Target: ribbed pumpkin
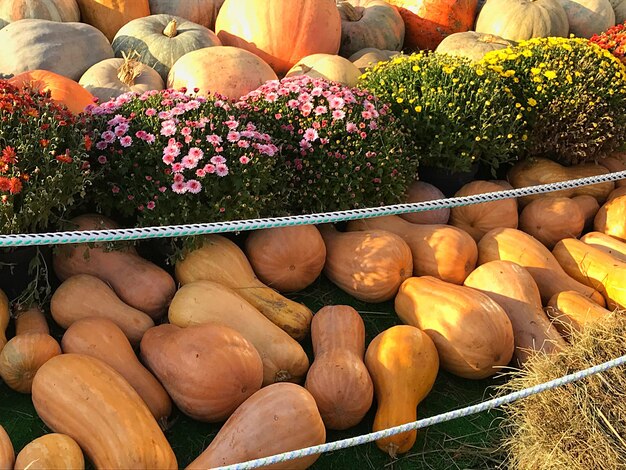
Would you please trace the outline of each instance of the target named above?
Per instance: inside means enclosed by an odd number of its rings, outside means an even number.
[[[74,439],[64,434],[52,433],[38,438],[27,444],[19,453],[15,461],[15,470],[25,470],[39,468],[44,469],[67,470],[84,470],[84,457],[81,449]]]
[[[420,49],[434,50],[445,37],[453,33],[467,31],[472,29],[476,15],[478,0],[388,0],[391,4],[397,6],[406,26],[404,47],[411,50]]]
[[[473,31],[467,31],[452,34],[446,37],[436,48],[436,52],[467,58],[474,61],[479,61],[489,52],[502,49],[516,44],[514,42],[492,34]]]
[[[224,45],[233,46],[245,49],[259,56],[272,67],[277,74],[282,76],[302,58],[315,53],[338,54],[341,41],[341,18],[334,0],[318,0],[314,2],[307,0],[226,0],[219,12],[216,23],[216,32]]]
[[[557,242],[563,239],[572,237],[576,238],[580,236],[585,225],[585,219],[579,205],[573,199],[560,197],[553,197],[548,194],[541,198],[533,201],[524,208],[520,215],[519,224],[520,229],[537,239],[551,250]]]
[[[224,0],[149,0],[150,11],[152,15],[163,14],[178,16],[213,30],[218,12],[224,1]]]
[[[405,200],[408,203],[415,203],[433,200],[445,199],[445,195],[438,188],[431,184],[421,181],[416,181],[409,186]],[[432,210],[403,214],[399,216],[412,223],[421,224],[447,224],[450,216],[450,208],[443,208],[445,209]]]
[[[345,57],[349,57],[360,50],[367,48],[373,48],[385,50],[401,50],[404,42],[405,28],[404,20],[395,7],[382,0],[349,0],[337,2],[342,22],[342,36],[339,54]]]
[[[280,227],[254,231],[247,238],[245,244],[246,254],[255,273],[262,282],[280,292],[294,292],[304,289],[316,280],[321,273],[325,263],[326,255],[326,248],[322,237],[317,228],[311,224],[302,226]]]
[[[626,19],[626,0],[608,0],[613,8],[615,14],[616,20],[616,24],[623,23]]]
[[[521,41],[536,37],[547,37],[552,36],[567,37],[569,32],[569,25],[567,14],[559,0],[489,0],[482,8],[477,18],[475,30],[481,33],[493,34],[514,41]]]
[[[12,470],[15,460],[15,454],[12,442],[4,427],[0,424],[0,469],[5,470]]]
[[[399,54],[397,51],[383,50],[372,48],[366,48],[357,52],[349,57],[349,60],[363,72],[368,68],[373,66],[380,62],[386,61]]]
[[[36,91],[46,92],[49,91],[52,99],[65,106],[71,111],[76,114],[82,112],[89,105],[94,103],[94,97],[91,93],[78,83],[68,78],[46,70],[34,70],[21,73],[9,79],[10,83],[21,88],[27,87]]]
[[[108,40],[112,41],[119,29],[126,24],[135,19],[150,15],[149,0],[77,0],[78,4],[80,8],[82,21],[94,26],[104,33]]]
[[[355,87],[361,74],[360,70],[351,62],[347,59],[337,55],[327,54],[314,54],[303,58],[287,72],[286,77],[303,75],[315,78],[322,78],[326,80],[337,82],[350,87]]]
[[[180,17],[163,14],[136,19],[123,26],[116,34],[111,44],[117,58],[121,58],[125,54],[137,54],[137,60],[156,70],[165,82],[169,72],[176,61],[189,52],[209,47],[222,45],[220,40],[212,31],[205,27]]]
[[[613,9],[608,0],[559,0],[566,12],[568,19],[570,33],[578,37],[589,38],[595,34],[600,34],[615,25],[615,14]]]
[[[80,21],[80,11],[76,0],[11,0],[0,2],[0,20],[4,20],[8,23],[24,19],[41,19],[62,22],[76,22]]]
[[[601,232],[626,242],[626,194],[615,198],[603,205],[598,212],[594,220],[594,230]]]

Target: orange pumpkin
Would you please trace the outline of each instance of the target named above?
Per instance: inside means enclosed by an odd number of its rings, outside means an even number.
[[[421,181],[416,181],[408,187],[405,203],[416,203],[434,200],[446,199],[444,193],[432,184]],[[450,208],[445,208],[441,209],[403,214],[399,216],[412,223],[419,224],[447,224],[450,217]]]
[[[579,237],[584,229],[585,223],[584,215],[580,208],[579,204],[572,199],[563,197],[554,197],[548,194],[529,203],[520,214],[519,223],[521,230],[533,236],[551,250],[557,242],[567,237]]]
[[[95,27],[101,31],[107,38],[111,42],[120,28],[132,20],[150,15],[149,0],[76,0],[80,8],[82,21]]]

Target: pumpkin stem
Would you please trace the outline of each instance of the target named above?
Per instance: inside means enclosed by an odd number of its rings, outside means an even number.
[[[172,38],[176,36],[177,34],[177,21],[173,18],[167,25],[164,30],[163,33],[166,37]]]
[[[498,36],[490,34],[485,34],[479,39],[481,42],[488,43],[492,43],[504,45],[509,45],[510,43],[502,38]]]
[[[292,378],[291,374],[286,370],[279,370],[275,375],[275,383],[279,382],[283,382],[290,381]]]
[[[130,87],[135,86],[135,79],[141,75],[140,64],[134,56],[140,55],[135,51],[127,55],[124,51],[122,54],[124,61],[118,70],[117,76],[121,82],[125,84]]]
[[[363,8],[357,8],[347,1],[343,0],[337,0],[337,7],[339,10],[342,20],[352,22],[356,22],[362,19],[364,15]]]

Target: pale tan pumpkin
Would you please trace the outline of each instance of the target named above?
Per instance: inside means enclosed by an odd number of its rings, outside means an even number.
[[[62,22],[76,22],[80,21],[80,11],[76,0],[11,0],[0,2],[0,20],[4,20],[8,23],[24,19],[41,19]]]
[[[405,200],[408,203],[415,203],[436,200],[445,199],[445,195],[438,188],[431,184],[421,181],[415,181],[409,186]],[[399,216],[412,223],[421,224],[447,224],[450,217],[450,208],[432,210],[403,214]]]
[[[214,30],[216,18],[220,8],[225,0],[150,0],[149,1],[151,15],[164,14],[181,17],[210,29]]]
[[[601,232],[589,232],[580,239],[582,241],[587,244],[599,249],[611,255],[621,261],[626,262],[626,242],[617,239]]]
[[[577,37],[590,38],[595,34],[600,34],[615,25],[615,14],[611,5],[608,0],[559,0],[567,15],[569,26],[569,32]]]
[[[437,47],[436,52],[448,54],[454,56],[464,57],[474,61],[479,61],[489,52],[506,48],[515,45],[514,41],[508,40],[493,34],[470,31],[453,33],[446,37]]]
[[[5,429],[1,424],[0,427],[0,470],[12,470],[14,465],[15,459],[15,455],[13,445],[10,438]]]
[[[361,74],[360,70],[351,62],[347,59],[337,55],[327,54],[314,54],[301,59],[284,75],[287,77],[304,75],[314,78],[321,78],[326,80],[336,82],[351,87],[355,87]]]
[[[112,41],[118,31],[126,24],[135,19],[150,15],[149,0],[76,0],[80,8],[82,21],[94,26],[104,33],[108,40]]]
[[[613,8],[615,15],[616,20],[616,24],[623,23],[626,19],[626,1],[622,0],[609,0],[609,2]]]
[[[552,320],[554,325],[564,338],[568,338],[575,331],[582,331],[586,325],[598,321],[603,321],[611,312],[595,303],[585,296],[575,291],[564,291],[554,295],[548,302],[545,310],[547,314]]]
[[[67,470],[83,470],[85,465],[83,453],[76,441],[65,434],[51,433],[38,438],[30,442],[19,452],[15,461],[15,470],[33,470],[37,468],[44,469]]]
[[[619,239],[626,242],[626,195],[622,195],[614,198],[602,206],[594,219],[594,230],[601,232]]]
[[[623,160],[614,156],[609,156],[599,161],[599,164],[605,167],[612,172],[621,172],[626,171],[626,160]],[[626,186],[626,178],[615,181],[615,187],[617,188]]]
[[[596,215],[600,208],[600,204],[598,202],[593,196],[587,195],[581,195],[570,198],[578,205],[579,209],[583,214],[585,222],[584,223],[584,230],[587,230],[593,227],[593,222]]]
[[[348,59],[363,73],[367,68],[372,67],[380,62],[384,62],[401,53],[397,51],[383,50],[372,48],[365,48],[351,55]]]
[[[549,194],[541,198],[534,200],[523,209],[519,218],[519,228],[538,240],[551,250],[560,239],[572,237],[576,238],[580,236],[585,226],[585,219],[579,205],[573,199],[561,197],[554,197]]]

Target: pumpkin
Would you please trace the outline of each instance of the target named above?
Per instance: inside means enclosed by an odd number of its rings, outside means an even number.
[[[125,54],[136,53],[138,61],[156,70],[165,82],[169,72],[175,62],[187,53],[208,47],[220,46],[221,42],[212,31],[205,27],[183,18],[164,14],[159,14],[136,19],[123,26],[116,34],[112,44],[116,57],[120,58]]]
[[[396,8],[382,0],[346,0],[336,2],[341,18],[341,43],[339,54],[344,57],[348,57],[365,48],[374,48],[384,50],[401,51],[404,42],[405,28],[404,21]]]
[[[67,23],[35,19],[27,19],[12,23],[0,30],[0,42],[3,46],[3,50],[0,56],[0,69],[5,73],[16,75],[29,70],[47,70],[77,81],[87,69],[96,63],[113,56],[113,51],[108,40],[98,29],[86,24],[74,22]]]
[[[123,302],[149,315],[155,320],[163,316],[176,288],[174,280],[166,271],[138,255],[134,247],[124,246],[114,250],[106,250],[106,244],[84,244],[61,245],[53,255],[53,265],[55,273],[61,281],[78,274],[87,274],[95,276],[109,284]],[[84,214],[69,221],[74,224],[76,231],[119,228],[117,224],[104,216],[93,214]]]
[[[5,26],[9,24],[10,23],[5,20],[0,18],[0,29],[4,28]]]
[[[409,186],[405,200],[406,203],[415,203],[427,201],[445,199],[445,194],[432,184],[421,181],[415,181]],[[419,224],[447,224],[450,216],[450,208],[442,208],[444,209],[431,210],[402,214],[399,216],[412,223]]]
[[[81,449],[74,439],[64,434],[52,433],[40,437],[27,444],[19,453],[15,461],[15,470],[25,470],[38,468],[45,469],[68,470],[83,470],[85,466],[84,457]]]
[[[80,79],[79,84],[96,97],[103,103],[126,93],[133,92],[140,94],[152,90],[160,90],[164,89],[164,83],[160,75],[153,69],[128,56],[122,59],[112,58],[95,64],[86,71]]]
[[[14,468],[15,456],[13,445],[9,436],[6,431],[2,425],[0,425],[0,469],[5,470],[11,470]]]
[[[577,281],[567,274],[553,255],[546,247],[533,237],[519,230],[511,229],[494,229],[485,235],[478,244],[478,264],[481,265],[491,261],[498,260],[510,261],[526,268],[536,282],[541,294],[542,302],[546,302],[556,293],[567,290],[575,290],[588,297],[601,306],[606,305],[603,296],[597,291],[584,284]]]
[[[615,189],[608,195],[607,202],[612,201],[612,200],[622,196],[626,196],[626,187],[619,187]]]
[[[91,93],[78,83],[68,78],[50,71],[42,70],[30,70],[32,71],[23,72],[9,79],[9,83],[21,88],[27,88],[41,92],[47,92],[49,91],[53,100],[65,106],[72,112],[76,114],[84,111],[87,106],[94,103],[94,97]]]
[[[263,365],[259,354],[252,344],[234,329],[220,325],[207,323],[183,328],[170,324],[162,324],[147,331],[141,342],[141,356],[146,365],[158,378],[181,411],[196,420],[210,422],[220,422],[228,418],[236,408],[261,387],[263,379]]]
[[[609,254],[621,261],[626,262],[626,243],[601,232],[589,232],[580,239],[583,242]]]
[[[600,34],[615,25],[615,14],[611,5],[608,0],[559,0],[567,15],[569,26],[569,32],[577,37],[590,38],[595,34]]]
[[[614,156],[609,156],[599,161],[600,165],[605,167],[611,172],[621,172],[626,171],[626,161],[618,158]],[[615,181],[615,187],[617,188],[626,186],[626,179],[623,179]]]
[[[498,185],[501,187],[501,190],[511,190],[515,189],[513,187],[508,181],[504,180],[489,180],[489,181]]]
[[[146,314],[124,303],[106,283],[98,278],[87,274],[80,274],[71,277],[64,281],[54,293],[51,299],[50,307],[51,313],[56,323],[64,329],[69,328],[71,324],[81,319],[91,317],[103,317],[112,320],[124,333],[132,344],[137,345],[145,332],[154,325],[153,320]]]
[[[458,228],[445,225],[428,225],[412,224],[397,216],[386,216],[369,219],[350,221],[347,226],[349,231],[366,230],[385,230],[397,234],[406,242],[411,250],[413,261],[413,275],[418,276],[433,276],[454,284],[462,284],[469,273],[475,268],[478,255],[476,243],[469,234]]]
[[[579,195],[570,199],[577,204],[579,209],[582,213],[584,218],[584,231],[593,227],[593,222],[596,215],[600,208],[598,201],[592,196],[588,195]]]
[[[403,323],[420,328],[431,337],[438,351],[441,367],[453,374],[470,379],[482,379],[493,375],[498,372],[498,367],[508,365],[514,351],[514,341],[512,325],[504,309],[488,296],[474,289],[449,283],[429,276],[408,278],[402,285],[395,300],[394,309]]]
[[[519,228],[538,240],[551,250],[558,241],[564,238],[572,237],[576,238],[580,236],[585,226],[585,219],[579,205],[573,199],[561,197],[553,197],[549,195],[534,200],[524,208],[520,215],[519,222]]]
[[[270,65],[277,74],[282,76],[302,58],[316,53],[337,54],[340,48],[341,38],[341,18],[334,0],[319,0],[312,2],[305,0],[276,1],[272,0],[226,0],[221,8],[216,21],[216,33],[224,45],[245,49],[255,54]]]
[[[626,242],[626,194],[615,198],[603,205],[599,210],[594,219],[594,230],[601,232]]]
[[[116,34],[121,28],[132,20],[150,15],[149,0],[77,0],[81,13],[82,21],[94,26],[104,33],[109,41],[113,41]]]
[[[150,11],[152,15],[163,14],[182,17],[190,21],[201,25],[213,31],[218,12],[224,0],[187,0],[183,1],[177,0],[149,0]]]
[[[268,287],[257,279],[245,255],[237,245],[225,237],[218,235],[204,236],[202,247],[186,254],[183,260],[177,262],[175,268],[176,277],[182,285],[201,280],[213,281],[231,288],[273,322],[296,340],[304,339],[308,334],[313,313],[305,306],[287,299]]]
[[[624,287],[626,283],[626,262],[621,261],[607,253],[577,239],[569,238],[560,241],[553,249],[553,254],[568,275],[582,283],[597,290],[603,294],[607,302],[608,308],[613,309],[617,308],[626,309],[626,291]]]
[[[366,71],[367,68],[372,67],[378,63],[386,61],[399,54],[401,54],[398,51],[382,50],[374,48],[367,48],[359,50],[348,58],[362,73]]]
[[[268,64],[255,55],[243,49],[223,46],[216,46],[196,50],[186,54],[176,61],[170,70],[167,79],[167,87],[176,89],[199,90],[200,95],[217,94],[231,100],[236,100],[259,87],[268,80],[276,80],[277,76]]]
[[[276,383],[263,388],[254,394],[238,408],[220,429],[207,448],[186,469],[191,470],[202,470],[228,465],[325,443],[326,435],[325,427],[313,397],[305,388],[291,383]],[[277,470],[302,470],[308,468],[318,459],[319,455],[313,455],[272,465],[271,468]]]
[[[528,271],[514,262],[497,260],[483,264],[471,273],[465,281],[463,285],[477,290],[487,295],[505,310],[512,325],[515,345],[514,358],[519,365],[523,365],[534,351],[540,351],[547,354],[558,352],[565,344],[560,334],[551,324],[543,310],[540,293],[536,283]]]
[[[608,174],[609,170],[599,165],[591,163],[579,164],[568,167],[563,166],[551,160],[542,158],[530,158],[521,161],[514,165],[508,172],[508,180],[514,188],[521,188],[565,181],[581,178]],[[615,186],[613,182],[607,182],[551,192],[551,196],[566,197],[574,197],[580,195],[590,195],[596,198],[602,204]],[[520,205],[524,206],[533,200],[542,197],[542,193],[519,198]]]
[[[377,408],[373,426],[374,432],[415,421],[417,416],[417,406],[428,395],[434,384],[439,368],[439,357],[435,345],[429,336],[419,329],[406,325],[397,325],[386,330],[376,336],[368,346],[365,356],[365,363],[373,381],[377,403]],[[406,453],[412,448],[416,440],[417,430],[412,430],[389,437],[378,439],[375,444],[382,450],[395,458],[397,454]]]
[[[301,59],[287,72],[286,77],[297,76],[303,75],[315,78],[321,78],[330,81],[337,82],[349,87],[355,87],[361,74],[360,69],[347,59],[337,55],[327,54],[314,54]]]
[[[626,19],[626,1],[622,0],[609,0],[609,2],[613,8],[615,15],[616,20],[616,24],[623,23]]]
[[[300,226],[279,227],[254,231],[248,236],[245,242],[245,249],[247,257],[255,273],[263,283],[281,292],[296,292],[307,287],[317,279],[321,273],[326,259],[326,249],[322,236],[314,225],[302,225]]]
[[[355,426],[362,420],[372,405],[373,395],[373,387],[372,380],[363,361],[365,350],[365,327],[361,316],[350,306],[325,306],[314,315],[311,327],[311,335],[315,359],[307,375],[305,387],[315,399],[326,429],[343,430]]]
[[[7,341],[6,334],[6,330],[8,326],[11,317],[10,313],[9,302],[8,298],[4,292],[0,288],[0,352],[2,348],[3,348]]]
[[[117,372],[126,379],[144,401],[157,421],[164,427],[171,412],[171,400],[164,388],[157,380],[138,360],[128,340],[121,329],[110,320],[105,318],[92,317],[80,320],[72,324],[64,334],[61,343],[63,352],[88,355],[101,360],[110,366]]]
[[[39,369],[33,382],[32,397],[34,407],[41,420],[54,432],[65,434],[75,440],[96,468],[154,468],[174,470],[178,468],[176,458],[162,431],[145,403],[128,382],[112,368],[99,359],[79,354],[62,354],[51,359]]]
[[[446,37],[436,48],[436,52],[448,54],[453,56],[464,57],[474,61],[479,61],[489,52],[514,46],[515,42],[503,38],[494,34],[484,33],[473,31],[466,31],[452,34]]]
[[[8,23],[24,19],[41,19],[62,22],[76,22],[80,21],[80,11],[76,0],[12,0],[0,2],[0,19]]]
[[[515,198],[509,198],[495,201],[463,206],[459,206],[451,208],[450,224],[459,228],[467,232],[477,243],[485,233],[495,228],[517,228],[518,224],[518,217],[517,202]],[[476,180],[465,185],[458,191],[456,192],[455,197],[463,197],[487,193],[502,191],[502,187],[496,183],[486,181]]]
[[[475,28],[476,32],[491,34],[515,41],[521,41],[536,37],[567,37],[569,33],[568,15],[559,0],[488,0],[483,7],[478,15]]]
[[[575,331],[581,331],[587,324],[598,321],[603,321],[611,312],[595,303],[585,296],[575,291],[564,291],[554,295],[549,301],[545,310],[547,314],[552,320],[554,325],[559,331],[563,337],[567,338]]]
[[[397,235],[383,230],[370,230],[359,232],[339,232],[330,225],[324,225],[319,227],[327,249],[326,262],[324,269],[325,276],[343,290],[357,299],[372,303],[384,302],[393,298],[404,280],[411,276],[413,269],[411,250],[405,241]]]
[[[16,315],[15,328],[16,329],[15,334],[17,336],[30,333],[34,333],[49,334],[49,328],[43,311],[38,307],[33,307],[29,309],[18,311]]]
[[[169,308],[169,322],[182,328],[207,323],[219,324],[236,330],[255,347],[260,355],[263,365],[263,386],[282,381],[302,382],[309,367],[308,357],[300,344],[231,289],[218,283],[207,281],[197,281],[183,285],[177,292]]]
[[[391,4],[397,6],[401,15],[404,20],[406,29],[404,47],[411,50],[420,49],[434,50],[445,37],[453,33],[467,31],[473,29],[474,22],[477,12],[478,0],[388,0]]]

